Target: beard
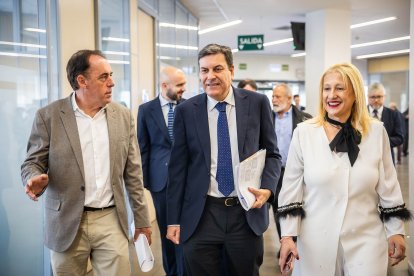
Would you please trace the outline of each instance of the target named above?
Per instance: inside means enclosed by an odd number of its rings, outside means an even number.
[[[181,98],[181,93],[180,95],[176,93],[171,89],[167,89],[166,95],[170,100],[175,101],[179,101]]]
[[[273,106],[273,110],[278,113],[283,111],[287,108],[287,104],[285,103],[277,105],[275,105]]]

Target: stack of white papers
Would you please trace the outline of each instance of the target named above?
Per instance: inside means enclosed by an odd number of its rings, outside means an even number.
[[[147,238],[144,234],[140,234],[138,237],[137,241],[135,243],[136,250],[137,252],[139,265],[142,271],[146,272],[150,271],[153,267],[154,263],[154,257],[151,249],[148,242]]]
[[[243,208],[247,211],[250,209],[256,200],[255,196],[250,192],[248,191],[248,187],[260,189],[261,183],[261,179],[265,163],[266,154],[266,150],[262,149],[257,152],[251,156],[244,160],[235,168],[237,177],[235,185],[238,197]]]

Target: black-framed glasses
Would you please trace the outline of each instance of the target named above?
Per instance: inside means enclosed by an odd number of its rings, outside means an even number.
[[[373,100],[381,99],[385,96],[381,95],[375,95],[377,96],[373,95],[375,96],[369,96],[369,98]]]

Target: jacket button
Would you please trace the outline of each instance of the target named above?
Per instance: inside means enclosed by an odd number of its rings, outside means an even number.
[[[82,185],[80,189],[82,190],[80,191],[82,191],[86,190],[85,189],[84,185],[83,187]]]

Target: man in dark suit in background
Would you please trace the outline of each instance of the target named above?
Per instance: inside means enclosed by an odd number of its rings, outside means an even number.
[[[282,164],[280,177],[277,186],[276,191],[275,200],[272,204],[279,238],[281,238],[281,232],[280,225],[276,217],[276,213],[278,206],[278,197],[282,187],[283,177],[287,159],[288,153],[293,132],[298,123],[302,122],[312,117],[310,114],[301,111],[293,105],[291,104],[292,100],[292,92],[289,86],[284,83],[276,85],[273,89],[272,101],[274,113],[275,132],[277,137],[279,152],[280,150]]]
[[[404,140],[404,132],[400,116],[397,112],[390,109],[384,106],[385,93],[385,89],[383,85],[379,83],[374,83],[369,87],[368,94],[369,110],[370,116],[382,121],[387,132],[390,140],[392,159],[395,164],[394,154],[392,149],[402,144]]]
[[[295,94],[293,97],[295,105],[298,110],[303,111],[305,110],[305,107],[300,104],[300,98],[299,94]]]
[[[152,196],[156,213],[157,222],[159,227],[161,239],[163,263],[163,267],[166,275],[184,275],[184,266],[181,247],[174,244],[166,238],[167,229],[166,218],[167,209],[166,202],[166,194],[168,178],[168,166],[173,140],[172,136],[174,111],[176,105],[182,102],[182,95],[185,91],[186,80],[184,72],[174,67],[166,67],[161,70],[160,79],[160,86],[161,90],[159,96],[152,100],[140,106],[138,114],[138,140],[141,152],[143,174],[144,180],[144,187],[150,191]]]
[[[167,237],[174,242],[183,244],[186,269],[189,275],[219,275],[223,266],[226,274],[246,276],[259,275],[259,268],[263,260],[263,232],[267,229],[269,221],[268,201],[272,201],[280,171],[280,156],[278,152],[275,132],[272,123],[272,115],[268,99],[263,95],[230,86],[234,76],[233,56],[230,47],[213,44],[209,44],[201,50],[198,56],[200,71],[200,77],[205,93],[194,97],[177,107],[174,125],[174,136],[175,142],[172,150],[169,168],[169,181],[167,193],[168,228]],[[243,160],[260,150],[267,149],[265,165],[262,176],[260,189],[248,188],[257,197],[251,209],[247,212],[241,207],[234,189],[235,167]]]

